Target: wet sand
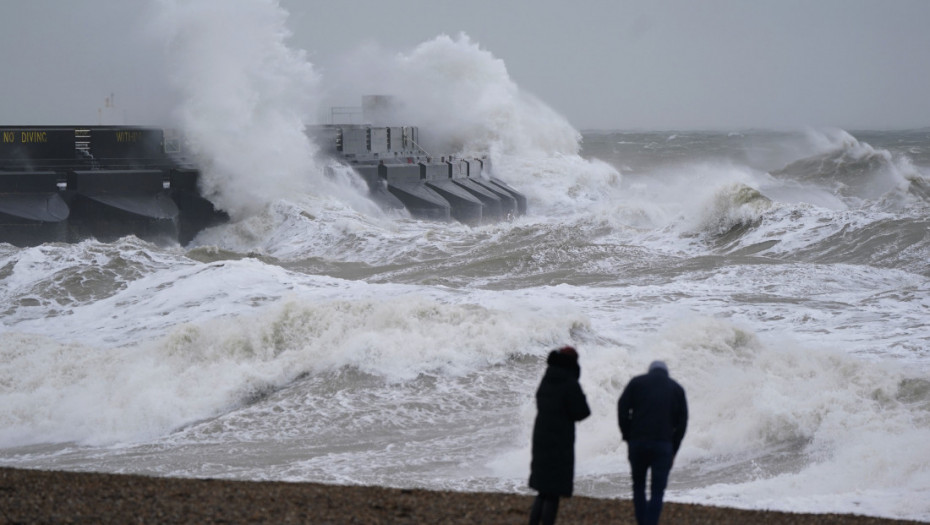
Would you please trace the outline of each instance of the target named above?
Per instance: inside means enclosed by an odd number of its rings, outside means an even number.
[[[533,496],[496,493],[473,493],[326,485],[314,483],[256,482],[148,477],[144,476],[28,470],[0,468],[0,524],[63,523],[110,524],[146,523],[207,523],[418,524],[522,524],[527,522]],[[666,503],[661,523],[681,525],[842,524],[867,525],[913,524],[919,522],[833,514],[799,514],[764,511],[753,511],[685,504]],[[631,502],[627,500],[597,499],[577,496],[561,502],[557,523],[562,524],[634,524]]]

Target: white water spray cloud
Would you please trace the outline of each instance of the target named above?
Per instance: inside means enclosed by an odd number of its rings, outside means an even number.
[[[419,126],[421,142],[435,155],[458,154],[473,156],[490,155],[498,176],[514,182],[524,192],[544,174],[536,168],[554,163],[558,188],[545,194],[564,195],[577,173],[598,173],[599,188],[616,186],[617,172],[589,165],[579,157],[581,135],[564,118],[511,80],[504,62],[463,34],[453,38],[443,34],[406,52],[389,54],[369,46],[343,62],[339,71],[330,71],[323,80],[303,52],[288,46],[287,13],[275,0],[195,0],[188,2],[161,0],[158,21],[161,34],[168,35],[167,50],[173,85],[182,99],[176,112],[203,174],[202,191],[237,220],[256,215],[275,201],[309,195],[331,195],[347,203],[345,191],[338,190],[323,176],[317,150],[304,133],[305,125],[314,122],[324,90],[359,100],[363,94],[388,94],[396,100],[396,111],[385,124]],[[547,196],[535,195],[534,201],[546,200]]]
[[[395,117],[403,125],[418,125],[423,131],[421,138],[428,147],[443,151],[473,155],[493,153],[527,155],[542,153],[551,154],[575,154],[579,152],[581,135],[564,118],[538,99],[520,88],[510,77],[504,62],[462,33],[454,37],[443,35],[422,43],[409,52],[392,54],[372,46],[356,50],[329,78],[331,95],[345,94],[347,88],[353,95],[386,94],[394,97],[397,107]]]
[[[288,47],[287,13],[273,0],[162,0],[157,24],[168,37],[167,49],[172,85],[180,93],[181,102],[176,115],[203,172],[202,186],[206,194],[234,217],[241,217],[255,212],[268,202],[294,194],[310,192],[312,177],[320,172],[314,161],[315,149],[304,133],[304,124],[315,109],[318,76],[302,52]]]

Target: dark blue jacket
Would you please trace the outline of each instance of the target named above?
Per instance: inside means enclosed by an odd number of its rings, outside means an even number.
[[[623,441],[646,440],[659,440],[672,442],[673,450],[676,454],[686,431],[688,416],[688,409],[684,389],[668,375],[668,371],[661,368],[655,368],[646,374],[635,377],[629,382],[619,399],[618,406],[618,418]]]
[[[538,413],[535,421],[533,433],[531,472],[529,486],[541,493],[562,496],[571,496],[573,491],[575,423],[589,416],[590,411],[579,383],[580,371],[576,358],[554,351],[549,354],[547,361],[548,366],[536,394]]]

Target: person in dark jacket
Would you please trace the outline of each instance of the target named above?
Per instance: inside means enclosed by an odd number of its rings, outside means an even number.
[[[547,368],[536,394],[537,407],[538,411],[533,430],[531,472],[528,485],[539,492],[531,511],[530,524],[542,523],[548,525],[555,522],[560,496],[570,497],[573,491],[575,423],[584,419],[591,414],[579,382],[580,370],[577,351],[569,345],[549,353],[547,360]]]
[[[661,361],[655,361],[650,364],[647,374],[634,377],[628,384],[619,398],[618,407],[619,425],[623,440],[628,443],[628,456],[631,468],[635,517],[639,525],[657,525],[661,512],[664,492],[672,465],[686,430],[688,417],[688,409],[684,390],[677,382],[670,378],[667,365]],[[645,489],[647,473],[651,469],[651,487],[650,500],[646,500]]]

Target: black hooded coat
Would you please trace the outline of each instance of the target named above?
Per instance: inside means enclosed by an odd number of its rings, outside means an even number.
[[[528,485],[542,494],[571,496],[573,491],[575,423],[584,419],[591,414],[579,382],[580,370],[576,357],[552,351],[547,358],[548,366],[536,394],[538,412],[535,421],[533,433],[531,471]]]
[[[684,388],[671,378],[666,369],[656,368],[643,375],[634,377],[625,388],[618,402],[618,419],[623,441],[644,440],[659,440],[672,442],[673,454],[677,453],[686,431],[688,420],[688,408]]]

